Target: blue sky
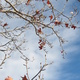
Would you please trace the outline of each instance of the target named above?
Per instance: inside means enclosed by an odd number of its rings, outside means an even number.
[[[62,69],[62,77],[61,75],[60,80],[62,79],[63,80],[63,79],[68,80],[79,80],[80,78],[80,56],[79,58],[80,54],[80,49],[79,51],[80,47],[80,40],[78,36],[78,40],[77,40],[71,45],[72,47],[73,49],[73,47],[78,48],[76,50],[68,53],[67,58],[69,61],[69,62],[63,65],[61,71]]]
[[[46,47],[48,51],[47,57],[47,61],[49,62],[53,61],[55,62],[51,65],[47,67],[46,66],[46,71],[43,72],[44,78],[44,80],[80,80],[80,28],[75,30],[71,29],[64,29],[61,33],[62,37],[66,40],[68,40],[68,42],[66,42],[63,46],[65,50],[68,53],[65,55],[65,59],[63,59],[61,53],[60,54],[60,49],[59,42],[57,38],[51,36],[50,38],[54,46],[51,50],[48,46]],[[34,76],[39,69],[40,66],[39,65],[40,62],[44,63],[44,54],[45,56],[44,52],[39,50],[38,47],[38,39],[40,39],[36,36],[33,28],[31,28],[24,34],[26,37],[26,39],[30,42],[28,42],[24,45],[27,50],[28,51],[24,51],[24,55],[25,53],[32,61],[32,57],[36,58],[35,59],[34,62],[30,62],[28,66],[30,67],[29,73],[31,78],[33,76]],[[19,52],[15,51],[17,52],[14,51],[11,55],[12,57],[8,59],[4,65],[3,64],[3,68],[4,69],[0,70],[0,80],[4,80],[6,78],[4,77],[10,76],[14,79],[12,80],[19,80],[19,79],[21,80],[21,77],[19,76],[23,76],[26,72],[26,70],[24,66],[23,67],[23,63],[26,63],[21,59],[20,58],[21,54],[20,56]],[[69,0],[67,4],[66,5],[65,11],[64,13],[68,15],[71,15],[70,12],[73,11],[72,6],[75,5],[76,5],[79,11],[80,11],[80,2],[79,2],[76,0]],[[16,20],[12,19],[4,19],[5,23],[7,20],[10,27],[11,26],[13,27],[18,25],[20,26],[25,24],[26,23],[22,20],[14,19]],[[62,9],[63,5],[60,5],[65,3],[65,0],[58,0],[56,1],[50,0],[57,9]],[[80,18],[79,20],[80,12],[76,18],[77,19],[80,21]],[[79,24],[75,24],[79,27],[80,27],[80,22]],[[23,39],[23,35],[22,37],[19,39]],[[2,39],[4,43],[6,41]],[[74,19],[73,22],[74,24]],[[12,25],[13,24],[15,25]]]

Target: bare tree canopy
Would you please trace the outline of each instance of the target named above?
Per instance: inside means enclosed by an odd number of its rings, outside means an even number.
[[[65,34],[63,34],[64,30],[68,30],[70,29],[74,31],[74,30],[78,30],[80,27],[80,22],[79,15],[80,17],[79,10],[80,7],[76,6],[78,5],[69,4],[71,3],[70,0],[0,0],[0,40],[1,38],[0,45],[0,69],[4,68],[3,67],[3,63],[5,65],[6,60],[10,59],[16,52],[18,58],[19,56],[25,63],[26,64],[21,63],[26,67],[26,73],[23,74],[25,74],[23,78],[21,75],[22,80],[44,80],[44,76],[43,78],[42,72],[45,71],[45,67],[52,64],[53,62],[54,61],[50,61],[48,62],[47,56],[49,53],[50,48],[51,50],[56,46],[54,42],[55,39],[57,39],[57,43],[59,44],[59,47],[58,47],[61,54],[60,55],[64,58],[65,58],[65,54],[67,54],[64,48],[64,43],[65,43],[69,42],[63,37]],[[33,65],[35,58],[34,57],[30,59],[28,51],[28,50],[33,47],[37,48],[35,53],[37,53],[36,55],[38,55],[41,53],[44,61],[45,62],[40,61],[40,63],[36,65],[40,65],[40,69],[38,71],[33,77],[31,76],[30,76],[28,64],[32,62]],[[5,80],[13,80],[12,78],[8,76]],[[29,44],[27,43],[31,43],[32,40],[32,43],[34,44]],[[80,2],[80,0],[78,0],[77,3]],[[41,52],[40,53],[38,53],[36,52]],[[29,46],[32,45],[32,47]],[[31,35],[31,39],[30,38]]]

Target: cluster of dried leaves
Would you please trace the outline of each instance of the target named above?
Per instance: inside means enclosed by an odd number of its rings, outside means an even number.
[[[20,41],[20,44],[19,41],[19,37],[29,29],[33,27],[36,35],[39,37],[39,43],[38,41],[39,49],[45,51],[45,63],[41,67],[38,73],[36,73],[32,79],[30,79],[32,80],[36,78],[38,76],[39,76],[39,80],[43,80],[40,78],[40,74],[43,70],[44,72],[44,67],[48,65],[50,65],[46,63],[47,58],[46,60],[46,58],[47,52],[45,47],[46,47],[47,44],[51,49],[53,45],[52,44],[48,39],[48,36],[56,35],[56,36],[58,39],[60,44],[61,50],[60,50],[64,58],[64,56],[65,52],[63,47],[63,43],[66,42],[59,34],[58,30],[56,30],[56,28],[60,29],[63,28],[70,29],[70,28],[75,30],[76,28],[80,28],[78,27],[74,24],[73,24],[72,20],[77,16],[79,12],[78,11],[75,7],[74,10],[73,8],[74,12],[70,12],[70,14],[72,15],[68,16],[64,14],[65,7],[68,2],[68,0],[65,0],[65,3],[63,8],[62,11],[59,10],[55,8],[55,7],[52,2],[53,1],[47,0],[26,0],[27,1],[23,0],[4,0],[4,5],[0,3],[0,14],[5,16],[0,17],[1,18],[0,21],[1,21],[0,24],[0,29],[1,27],[0,33],[0,37],[5,37],[3,38],[9,41],[3,44],[0,44],[0,51],[5,55],[3,60],[1,59],[2,60],[0,64],[0,67],[4,64],[6,59],[8,59],[11,55],[12,51],[16,50],[22,55],[21,57],[24,61],[25,59],[26,65],[25,64],[27,71],[27,78],[25,74],[24,77],[20,77],[23,79],[21,80],[30,80],[29,77],[28,72],[27,62],[31,61],[30,60],[26,55],[24,55],[23,51],[22,46],[26,41],[24,40]],[[23,26],[15,27],[12,29],[6,21],[5,24],[2,20],[4,17],[5,19],[5,17],[9,19],[17,18],[21,19],[25,21],[25,25]],[[40,3],[40,1],[41,1],[41,5],[39,9],[35,7],[37,6],[36,2]],[[13,80],[12,78],[8,76],[5,80]],[[49,28],[47,29],[52,31],[45,33],[46,28]],[[78,22],[79,21],[75,22],[78,23]],[[35,1],[35,3],[33,2]],[[16,33],[17,32],[19,33]]]

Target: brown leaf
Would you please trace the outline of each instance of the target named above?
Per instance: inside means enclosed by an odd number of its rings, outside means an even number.
[[[23,78],[22,76],[22,80],[29,80],[25,77],[27,76],[25,74]]]
[[[54,23],[56,27],[56,25],[59,25],[61,24],[61,22],[57,20],[56,19]]]
[[[46,42],[40,42],[39,50],[40,48],[40,50],[43,49],[44,46]]]
[[[8,25],[6,22],[3,26],[4,27]]]
[[[65,23],[65,26],[68,27],[70,25],[67,23]]]
[[[51,16],[53,15],[49,16],[50,20],[52,20],[53,16]]]
[[[48,0],[47,1],[48,6],[50,3],[50,1]]]
[[[40,44],[39,49],[42,50],[43,46],[42,47]]]
[[[38,31],[39,34],[43,34],[43,31],[42,33],[41,28],[39,28]]]
[[[26,4],[26,5],[30,5],[29,4],[31,0],[28,0]]]
[[[42,42],[41,38],[38,43],[41,43]]]
[[[74,25],[72,25],[71,28],[75,29],[77,27]]]

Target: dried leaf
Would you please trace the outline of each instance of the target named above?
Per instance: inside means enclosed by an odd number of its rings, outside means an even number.
[[[43,31],[42,33],[41,28],[39,28],[38,31],[39,34],[43,34]]]
[[[3,26],[4,27],[8,25],[6,22]]]
[[[53,15],[49,16],[50,20],[52,20],[53,16],[51,16]]]
[[[27,76],[25,74],[23,78],[22,76],[22,80],[29,80],[25,77]]]
[[[26,4],[26,5],[30,5],[29,4],[31,0],[28,0]]]
[[[56,19],[54,23],[56,27],[56,25],[59,25],[61,24],[61,22],[57,20]]]
[[[70,27],[74,29],[77,27],[73,25]]]
[[[65,23],[65,26],[68,27],[70,25],[67,23]]]
[[[48,0],[47,1],[48,6],[50,3],[50,1]]]

